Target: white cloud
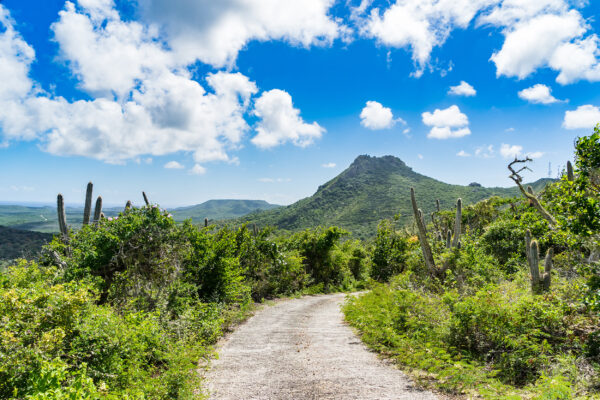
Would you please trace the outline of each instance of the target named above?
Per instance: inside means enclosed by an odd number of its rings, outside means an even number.
[[[196,164],[187,172],[192,175],[202,175],[206,173],[206,168],[198,164]]]
[[[489,145],[487,146],[481,146],[476,148],[474,153],[476,157],[483,158],[493,158],[495,155],[494,145]]]
[[[522,99],[532,103],[543,104],[550,104],[555,103],[560,101],[551,95],[551,90],[548,86],[541,84],[537,84],[529,88],[525,89],[518,92],[518,96]]]
[[[451,31],[456,28],[467,28],[471,21],[480,10],[492,4],[496,4],[498,0],[398,0],[383,11],[378,8],[373,8],[367,13],[369,3],[361,3],[360,9],[356,7],[352,12],[359,21],[360,31],[363,36],[375,38],[379,42],[384,45],[397,48],[410,48],[417,70],[414,75],[418,77],[422,74],[430,59],[431,53],[434,47],[441,46],[449,36]],[[369,14],[362,17],[358,16],[363,14]]]
[[[278,89],[274,89],[263,93],[255,102],[254,113],[260,119],[256,127],[257,135],[251,140],[253,144],[261,148],[271,148],[290,142],[297,146],[304,147],[308,146],[321,137],[325,129],[315,122],[307,125],[300,116],[300,111],[293,107],[292,98],[287,92]]]
[[[593,129],[600,121],[600,108],[592,105],[583,105],[572,111],[566,111],[564,116],[563,127],[570,130],[579,129]]]
[[[456,155],[460,157],[469,157],[472,155],[468,153],[463,150],[460,150]]]
[[[164,166],[164,168],[169,169],[183,169],[184,167],[183,165],[176,161],[169,161],[171,162],[167,162]]]
[[[513,132],[515,131],[515,128],[513,127],[508,127],[510,128],[506,128],[505,131],[506,132],[510,132],[508,133]]]
[[[468,83],[464,81],[460,81],[462,82],[459,85],[455,86],[451,86],[448,92],[448,93],[452,95],[463,96],[467,96],[467,97],[476,95],[476,90]]]
[[[332,162],[328,163],[327,163],[320,165],[324,168],[335,168],[336,166],[336,164]]]
[[[361,112],[360,116],[361,120],[361,125],[369,129],[374,130],[388,129],[394,126],[397,122],[406,123],[400,118],[394,119],[391,109],[384,106],[378,102],[374,101],[367,101],[365,106]]]
[[[538,151],[536,152],[532,152],[526,153],[526,156],[532,159],[542,158],[541,157],[546,153]]]
[[[507,158],[513,158],[517,157],[521,154],[523,150],[523,146],[516,145],[502,144],[500,149],[500,153],[502,157]]]
[[[351,20],[355,22],[362,36],[376,39],[380,43],[388,47],[410,50],[417,70],[412,74],[418,78],[428,67],[433,70],[430,61],[433,48],[442,46],[454,29],[467,29],[476,18],[476,27],[486,25],[500,28],[505,38],[501,49],[491,55],[491,59],[496,65],[498,76],[525,78],[540,68],[550,68],[558,72],[557,83],[567,84],[583,79],[594,81],[600,80],[600,64],[597,59],[600,54],[600,40],[597,35],[590,33],[591,27],[576,8],[582,7],[587,3],[567,0],[397,0],[388,2],[389,6],[375,7],[372,1],[365,0],[351,10]]]
[[[555,81],[561,84],[569,84],[582,79],[593,81],[600,81],[600,64],[597,58],[599,51],[598,46],[599,38],[594,34],[585,36],[590,29],[589,25],[577,10],[571,9],[565,0],[505,0],[488,14],[479,19],[480,23],[502,27],[505,40],[501,49],[492,55],[491,60],[496,64],[498,76],[516,77],[523,80],[540,68],[551,68],[559,73]]]
[[[442,139],[457,138],[469,135],[471,132],[468,127],[469,123],[468,118],[465,114],[461,112],[458,106],[453,105],[445,109],[436,109],[433,113],[429,112],[422,113],[422,120],[425,125],[432,127],[428,135],[428,138]]]
[[[417,157],[421,160],[424,158],[422,154],[418,154]]]
[[[137,0],[145,20],[162,27],[167,34],[169,43],[178,59],[183,60],[188,63],[197,59],[216,67],[231,66],[235,61],[239,52],[251,41],[285,40],[289,43],[306,47],[331,43],[335,39],[346,34],[347,30],[339,21],[328,15],[330,9],[335,0],[222,0]]]
[[[142,156],[167,154],[182,151],[192,152],[196,162],[218,161],[237,162],[237,158],[230,158],[227,151],[239,148],[242,138],[250,129],[244,117],[249,110],[251,97],[258,92],[257,86],[241,73],[218,72],[206,75],[205,80],[209,91],[191,77],[187,67],[173,65],[173,53],[156,40],[153,29],[132,21],[122,21],[109,0],[81,0],[78,8],[67,2],[59,20],[53,26],[60,53],[81,83],[81,87],[91,95],[93,99],[70,102],[61,97],[54,97],[39,89],[28,77],[30,65],[35,59],[35,52],[15,31],[7,10],[0,4],[0,72],[7,80],[0,87],[0,114],[1,142],[39,139],[41,148],[53,154],[85,156],[112,163],[141,160]],[[305,144],[306,135],[300,135],[296,143]],[[313,132],[322,128],[314,125]]]

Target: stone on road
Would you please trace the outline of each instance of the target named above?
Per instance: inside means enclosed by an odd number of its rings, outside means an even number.
[[[212,400],[249,400],[253,399],[270,400],[338,399],[343,400],[359,399],[364,400],[403,399],[437,399],[434,394],[417,389],[401,371],[379,359],[362,344],[360,340],[344,322],[340,307],[345,298],[345,294],[333,294],[282,301],[273,306],[265,307],[229,336],[219,351],[219,358],[213,361],[211,369],[206,374],[207,384]]]

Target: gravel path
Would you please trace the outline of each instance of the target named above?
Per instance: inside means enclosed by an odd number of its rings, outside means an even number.
[[[422,391],[412,386],[410,381],[402,372],[380,360],[364,346],[348,326],[344,324],[340,306],[345,298],[345,294],[333,294],[282,301],[273,306],[265,307],[229,336],[219,350],[220,358],[214,361],[206,376],[212,400],[245,400],[256,399],[266,400],[351,399],[372,400],[395,399],[438,399],[431,393]]]

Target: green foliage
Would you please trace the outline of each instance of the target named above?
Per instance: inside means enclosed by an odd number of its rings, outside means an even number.
[[[350,259],[340,247],[339,244],[340,239],[349,233],[337,227],[322,228],[320,227],[312,230],[308,229],[294,235],[290,239],[290,248],[298,250],[302,258],[305,268],[311,279],[311,284],[323,284],[326,291],[334,287],[340,287],[349,288],[353,277],[349,264]]]
[[[378,225],[373,252],[373,262],[371,276],[378,281],[386,281],[391,277],[404,271],[406,267],[407,251],[410,247],[407,236],[398,232],[394,229],[394,223],[389,220],[382,220]]]

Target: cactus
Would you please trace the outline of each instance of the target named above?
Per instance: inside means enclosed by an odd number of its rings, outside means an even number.
[[[99,195],[96,201],[94,213],[94,220],[92,220],[96,223],[100,220],[102,211],[102,197],[100,196]]]
[[[436,270],[435,263],[432,252],[431,248],[427,240],[426,232],[422,217],[422,211],[418,208],[416,200],[414,188],[411,188],[411,199],[414,216],[417,224],[419,240],[426,265],[430,272],[430,273],[435,274]]]
[[[530,250],[532,237],[529,228],[526,232],[525,239],[525,249],[526,257],[529,265],[531,263],[530,256]]]
[[[83,222],[83,226],[88,225],[90,221],[91,210],[92,198],[93,187],[93,183],[90,181],[87,186],[85,203],[84,208]]]
[[[452,243],[452,247],[457,247],[460,240],[461,231],[462,215],[462,202],[461,198],[457,198],[457,206],[455,223],[454,230],[454,237]]]
[[[427,234],[427,229],[423,215],[423,214],[420,208],[418,211],[420,220],[421,220],[421,224],[422,224],[425,230],[425,234]]]
[[[257,227],[256,224],[253,224],[253,235],[256,236],[258,235],[258,231],[259,232]]]
[[[68,235],[68,226],[67,226],[65,209],[64,200],[62,194],[58,194],[57,199],[57,204],[58,222],[60,231],[63,237],[67,237]]]
[[[437,212],[440,212],[440,203],[439,199],[436,199],[436,206]]]
[[[450,230],[447,231],[446,246],[448,249],[451,248],[452,244],[452,234]]]
[[[528,259],[531,276],[531,286],[533,294],[539,294],[550,290],[553,249],[549,248],[546,255],[544,264],[544,272],[540,274],[539,265],[539,246],[537,240],[532,240],[528,250]]]
[[[147,196],[145,192],[144,191],[142,192],[144,200],[146,205],[149,206],[150,204],[150,203]]]
[[[128,200],[125,206],[124,212],[125,212],[129,211],[132,207],[132,204],[130,200]]]
[[[204,223],[204,227],[208,227],[208,218],[205,218]]]
[[[105,219],[106,218],[104,213],[102,211],[100,214],[100,220]]]
[[[567,161],[567,180],[573,182],[574,180],[574,172],[573,167],[570,161]]]

